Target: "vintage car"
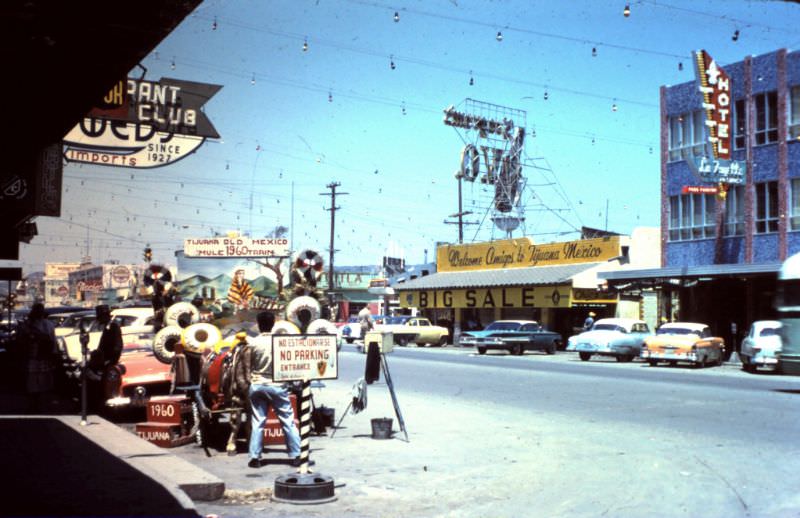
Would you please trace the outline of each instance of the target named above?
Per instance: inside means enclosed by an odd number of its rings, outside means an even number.
[[[144,407],[150,397],[156,395],[166,395],[170,393],[172,379],[171,366],[160,361],[156,358],[150,345],[132,342],[125,345],[118,364],[107,368],[102,376],[102,382],[104,398],[104,406],[108,408],[135,407]]]
[[[639,356],[645,339],[653,335],[645,321],[628,318],[604,318],[596,321],[589,330],[569,338],[566,350],[578,352],[581,361],[588,361],[593,355],[612,356],[619,362],[628,362]]]
[[[447,344],[449,334],[449,330],[444,327],[433,325],[428,318],[405,316],[385,317],[381,323],[375,324],[375,330],[383,332],[392,332],[395,343],[401,346],[405,346],[413,342],[420,346],[427,345],[443,346]]]
[[[86,310],[86,311],[67,313],[55,313],[47,316],[47,318],[56,324],[55,332],[56,336],[63,336],[74,333],[79,331],[82,321],[90,328],[95,319],[95,310]]]
[[[778,369],[778,355],[782,349],[782,343],[780,335],[781,321],[766,320],[753,322],[747,335],[742,342],[739,355],[745,371],[754,373],[758,367],[770,367],[774,369]]]
[[[700,368],[710,364],[721,365],[724,360],[723,352],[724,348],[724,342],[723,338],[712,336],[709,326],[699,323],[675,322],[662,324],[657,330],[656,335],[646,340],[641,352],[641,357],[652,366],[656,366],[660,361],[666,361],[673,365],[678,362],[689,362]]]
[[[340,327],[340,335],[343,340],[350,344],[351,344],[357,340],[363,339],[361,325],[357,316],[351,316],[345,324]],[[382,324],[387,317],[383,315],[372,315],[373,325]]]
[[[521,355],[527,350],[536,350],[543,351],[550,355],[555,354],[562,341],[562,335],[545,329],[538,322],[527,320],[499,320],[489,324],[484,330],[463,332],[458,345],[464,346],[475,347],[479,354],[485,354],[487,350],[496,349],[505,350],[514,355]]]
[[[111,316],[120,326],[124,343],[131,342],[146,342],[152,339],[154,329],[152,320],[154,314],[152,308],[119,308],[111,311]],[[57,333],[57,339],[59,347],[67,362],[80,362],[82,358],[80,339],[80,333],[77,329],[70,333],[62,336]],[[89,338],[88,351],[96,350],[103,330],[92,318],[89,330]]]

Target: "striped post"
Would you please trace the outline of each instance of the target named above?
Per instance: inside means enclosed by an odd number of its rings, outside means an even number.
[[[300,452],[301,464],[298,472],[304,474],[309,473],[309,458],[310,446],[309,441],[311,426],[311,397],[310,384],[309,380],[303,380],[300,409]]]

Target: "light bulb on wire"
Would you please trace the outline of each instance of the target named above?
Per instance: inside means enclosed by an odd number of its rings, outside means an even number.
[[[501,31],[498,31],[496,36],[496,40],[499,42],[501,42],[503,40],[503,36]]]
[[[307,39],[304,39],[304,44],[303,42],[302,50],[303,52],[307,52],[308,48],[309,48],[308,44]]]
[[[390,68],[393,70],[397,69],[396,68],[395,62],[393,60],[393,55],[391,55],[390,58]]]
[[[624,17],[629,17],[631,12],[630,5],[626,3],[625,8],[624,6],[623,13]]]
[[[217,21],[217,19],[215,15],[212,25],[212,30],[216,30],[218,26]]]
[[[175,59],[173,58],[170,66],[171,70],[175,70],[176,68],[176,66]]]
[[[395,23],[399,22],[400,18],[399,13],[396,11],[394,14],[393,19]]]
[[[736,29],[733,34],[732,37],[732,41],[736,42],[737,41],[738,41],[740,35],[740,31],[737,29]]]
[[[593,47],[591,53],[592,57],[597,57],[597,48],[595,47]]]
[[[251,85],[255,85],[256,83],[255,74],[253,74],[251,78]]]
[[[678,64],[678,69],[679,71],[683,71],[683,64],[684,63],[680,62]]]
[[[472,71],[470,71],[469,85],[472,86],[474,85],[474,77],[473,79]]]

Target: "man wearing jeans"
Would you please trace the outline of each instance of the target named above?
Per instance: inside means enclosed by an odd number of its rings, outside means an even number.
[[[261,467],[261,457],[263,446],[263,429],[270,406],[273,408],[281,423],[289,455],[295,468],[300,466],[300,436],[294,421],[294,414],[288,392],[284,386],[273,382],[273,370],[272,347],[270,333],[275,321],[274,314],[267,312],[260,312],[257,317],[260,335],[250,341],[250,362],[251,370],[249,394],[251,409],[251,435],[249,443],[249,467],[256,468]]]

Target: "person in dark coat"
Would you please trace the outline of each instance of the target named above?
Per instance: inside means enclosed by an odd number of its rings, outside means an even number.
[[[112,320],[109,305],[99,305],[95,307],[97,321],[103,328],[98,347],[102,361],[102,366],[105,367],[117,364],[121,355],[123,344],[121,329],[118,323]]]

